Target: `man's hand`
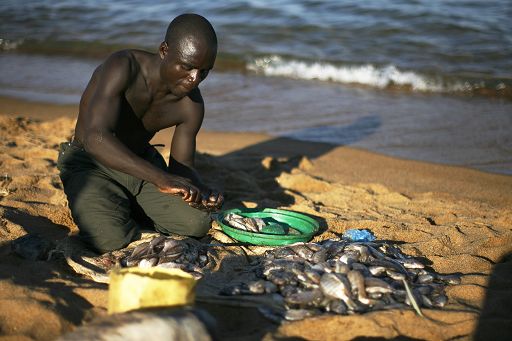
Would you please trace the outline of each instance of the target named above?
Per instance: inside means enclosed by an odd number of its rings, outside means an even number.
[[[219,192],[215,190],[210,190],[205,193],[203,193],[202,202],[202,204],[206,209],[211,210],[216,210],[221,208],[223,204],[224,200],[224,199],[223,195]]]
[[[191,181],[185,178],[177,176],[172,176],[172,178],[166,183],[162,185],[158,186],[158,188],[161,192],[176,195],[182,196],[183,200],[188,203],[192,205],[197,204],[201,204],[202,198],[201,191],[195,186],[191,182]]]

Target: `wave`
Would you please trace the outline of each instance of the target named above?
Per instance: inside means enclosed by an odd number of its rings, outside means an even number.
[[[288,60],[276,55],[272,55],[255,59],[246,66],[250,70],[268,76],[277,76],[308,80],[316,80],[347,84],[357,84],[381,89],[398,88],[419,92],[455,93],[460,92],[481,93],[489,95],[493,92],[497,95],[506,95],[512,93],[511,84],[506,84],[506,80],[492,80],[488,81],[480,80],[461,79],[450,80],[445,77],[422,74],[415,71],[401,70],[394,65],[377,66],[372,64],[356,65],[337,65],[321,62],[308,62],[296,60]]]
[[[267,76],[274,76],[308,80],[315,80],[345,84],[358,85],[381,89],[387,89],[418,92],[425,92],[479,95],[512,99],[512,79],[506,78],[478,77],[467,77],[462,74],[435,74],[423,73],[417,70],[407,70],[401,69],[395,65],[351,64],[306,61],[297,59],[292,56],[269,55],[251,58],[247,53],[224,53],[218,54],[215,70],[223,72],[253,72]],[[94,59],[101,60],[105,58],[111,53],[120,49],[141,48],[152,51],[150,48],[125,44],[115,44],[98,41],[74,41],[44,40],[40,41],[28,39],[10,40],[0,38],[0,53],[17,53],[33,55],[70,56],[82,59]]]

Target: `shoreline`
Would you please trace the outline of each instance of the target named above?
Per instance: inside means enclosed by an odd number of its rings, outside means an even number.
[[[392,157],[355,147],[339,146],[324,143],[301,141],[288,138],[274,137],[266,134],[246,132],[225,132],[200,130],[197,141],[198,152],[220,155],[241,152],[263,155],[284,156],[304,155],[314,162],[311,171],[326,180],[338,182],[349,185],[359,183],[378,183],[411,197],[420,193],[442,193],[461,200],[481,201],[499,207],[512,207],[512,176],[482,171],[466,167],[440,164]],[[49,121],[63,117],[76,117],[79,105],[41,103],[0,96],[0,115],[11,116],[20,116],[41,121]],[[151,142],[155,144],[164,144],[166,149],[169,149],[172,129],[167,129],[157,133]]]

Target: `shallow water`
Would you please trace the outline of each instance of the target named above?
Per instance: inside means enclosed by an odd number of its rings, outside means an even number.
[[[220,58],[226,68],[244,68],[269,76],[280,76],[304,79],[322,79],[342,83],[358,83],[378,88],[399,86],[422,92],[475,93],[512,98],[512,27],[509,23],[512,4],[509,0],[480,1],[476,0],[453,1],[435,0],[395,1],[368,0],[364,1],[261,0],[235,1],[212,1],[198,0],[181,3],[159,0],[149,3],[141,0],[121,1],[79,1],[75,0],[49,1],[23,1],[7,0],[0,3],[0,50],[13,50],[28,53],[49,53],[61,55],[103,56],[109,51],[125,46],[140,47],[154,50],[162,40],[169,20],[183,12],[196,12],[209,18],[216,29],[219,37]]]

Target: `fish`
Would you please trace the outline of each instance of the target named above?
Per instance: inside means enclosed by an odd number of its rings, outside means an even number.
[[[299,291],[291,294],[285,297],[285,303],[289,305],[302,306],[312,305],[316,305],[321,302],[324,297],[320,289],[309,290]]]
[[[356,270],[360,272],[366,277],[371,276],[371,274],[367,266],[361,263],[353,263],[351,266],[352,270]]]
[[[349,266],[349,267],[354,263],[359,262],[360,258],[360,254],[356,251],[350,251],[350,250],[344,253],[339,257],[339,261]]]
[[[461,283],[461,276],[460,276],[456,274],[449,274],[445,275],[441,274],[437,274],[436,277],[436,279],[452,285],[456,285]]]
[[[344,302],[343,300],[333,300],[329,302],[327,306],[327,311],[342,315],[347,315],[349,310],[347,306]]]
[[[265,287],[266,289],[265,284],[266,281],[262,280],[256,280],[258,281],[253,281],[248,283],[248,289],[251,293],[256,294],[262,294],[266,292]]]
[[[152,258],[145,258],[141,260],[138,264],[138,267],[143,268],[149,268],[154,266],[157,265],[158,261],[158,258],[154,257],[150,257]]]
[[[321,249],[319,250],[314,252],[310,259],[311,262],[315,264],[325,262],[327,258],[327,250],[325,249]]]
[[[417,314],[423,316],[421,307],[429,307],[440,308],[447,304],[448,299],[444,291],[445,286],[460,283],[460,276],[453,274],[437,274],[426,269],[420,261],[402,253],[399,247],[385,242],[350,242],[339,240],[327,240],[319,243],[298,243],[268,250],[263,255],[255,264],[254,273],[259,279],[258,285],[248,282],[254,288],[250,291],[247,284],[230,290],[235,294],[255,294],[264,295],[270,292],[284,299],[283,310],[275,313],[280,319],[296,320],[325,313],[346,315],[365,312],[373,310],[398,309],[405,309],[411,306]],[[262,289],[262,283],[273,287]]]
[[[280,270],[273,270],[268,273],[267,278],[267,279],[273,283],[278,286],[282,286],[292,284],[290,285],[295,285],[297,284],[296,277],[291,273],[286,271]]]
[[[304,272],[305,276],[309,279],[308,280],[315,284],[319,284],[321,279],[321,273],[311,268],[308,269],[305,269]]]
[[[350,283],[352,291],[357,297],[360,302],[366,305],[371,304],[371,301],[366,294],[365,279],[361,272],[356,270],[352,270],[347,273],[347,277]]]
[[[372,256],[368,247],[363,244],[353,243],[354,244],[350,244],[344,249],[347,250],[353,250],[359,253],[359,259],[362,263],[366,263],[366,262],[370,261]]]
[[[266,226],[265,222],[262,218],[252,217],[246,217],[233,213],[228,213],[223,219],[226,224],[232,227],[242,230],[252,232],[256,232],[256,233],[260,232],[262,228]]]
[[[366,277],[365,279],[364,277],[364,282],[365,288],[367,293],[375,293],[388,294],[393,292],[393,288],[386,282],[378,278],[370,277]]]
[[[379,276],[383,275],[387,273],[387,268],[384,266],[374,265],[372,265],[368,267],[368,269],[373,276]]]
[[[431,274],[423,274],[418,276],[417,275],[416,283],[424,284],[428,283],[432,283],[434,281],[435,277]]]
[[[315,316],[320,314],[320,311],[311,309],[288,309],[284,314],[284,318],[289,321],[293,321],[302,320],[307,317],[310,317]]]
[[[388,269],[386,269],[386,273],[388,277],[392,278],[394,280],[401,281],[399,280],[405,279],[408,277],[403,273],[398,272]]]
[[[120,259],[119,263],[123,267],[129,267],[136,266],[142,268],[159,267],[171,269],[180,269],[187,272],[196,279],[200,279],[204,276],[203,269],[208,266],[209,260],[206,248],[202,247],[199,242],[188,239],[182,239],[178,240],[171,237],[160,235],[147,242],[142,243],[135,247],[129,256]]]
[[[402,264],[405,268],[412,269],[422,269],[426,266],[420,262],[416,260],[411,258],[406,258],[408,259],[397,259],[396,261]]]
[[[306,260],[311,260],[311,259],[313,256],[314,252],[304,244],[296,244],[289,247],[297,254],[297,255]]]
[[[343,300],[346,305],[353,310],[360,308],[356,304],[351,297],[350,283],[349,282],[345,275],[339,274],[335,274],[327,273],[322,276],[320,284],[323,294],[329,297]]]
[[[447,296],[443,294],[439,294],[437,295],[433,295],[432,298],[432,303],[434,307],[441,308],[445,306],[447,304],[448,300]]]

